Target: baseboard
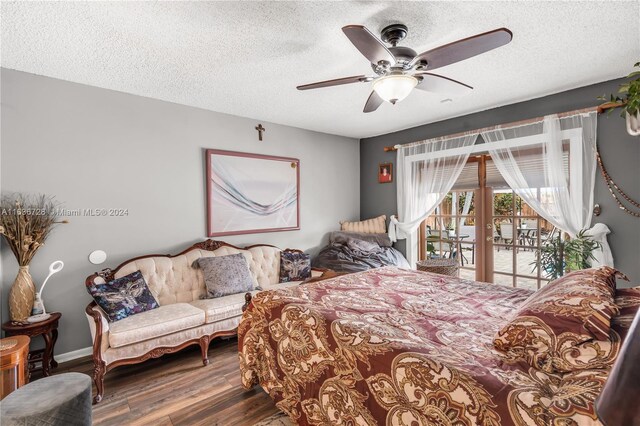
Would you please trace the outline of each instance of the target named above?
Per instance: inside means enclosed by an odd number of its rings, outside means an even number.
[[[66,362],[87,356],[92,355],[93,351],[93,347],[87,347],[81,349],[61,354],[55,355],[55,359],[58,363],[62,363]]]

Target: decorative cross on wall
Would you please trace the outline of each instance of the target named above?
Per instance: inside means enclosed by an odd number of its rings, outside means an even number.
[[[263,140],[263,136],[262,133],[267,130],[260,124],[254,128],[258,131],[259,135],[259,141],[261,141]]]

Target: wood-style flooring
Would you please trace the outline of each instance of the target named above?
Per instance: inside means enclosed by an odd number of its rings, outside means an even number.
[[[246,391],[241,387],[237,350],[237,338],[225,340],[217,339],[211,343],[209,353],[209,366],[202,366],[199,347],[193,346],[175,354],[171,354],[136,365],[119,367],[106,374],[105,381],[105,394],[102,402],[93,406],[94,425],[227,425],[250,426],[279,411],[269,396],[259,387]],[[92,375],[94,365],[89,357],[60,364],[53,374],[73,371]]]

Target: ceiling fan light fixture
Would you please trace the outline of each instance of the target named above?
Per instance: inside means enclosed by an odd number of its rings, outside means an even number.
[[[384,100],[393,104],[403,100],[408,96],[418,83],[418,80],[414,77],[410,75],[400,74],[391,74],[378,79],[373,82],[373,90]]]

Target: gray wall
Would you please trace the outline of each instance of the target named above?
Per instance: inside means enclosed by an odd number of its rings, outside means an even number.
[[[55,195],[68,208],[128,208],[128,217],[72,217],[68,225],[60,225],[34,259],[31,270],[35,281],[41,283],[52,260],[63,259],[66,268],[48,283],[44,298],[47,310],[63,312],[56,352],[63,353],[90,346],[90,336],[83,310],[90,299],[84,287],[84,279],[99,268],[116,265],[133,256],[154,253],[174,253],[206,238],[205,205],[204,148],[215,148],[294,157],[301,159],[301,230],[220,238],[237,245],[264,243],[313,251],[321,245],[328,232],[338,229],[338,220],[359,219],[359,146],[357,140],[263,122],[267,130],[264,142],[258,142],[255,127],[260,120],[238,117],[10,70],[1,69],[2,92],[1,167],[2,192],[23,191]],[[6,294],[17,272],[16,262],[6,246],[2,248],[2,320],[7,318]],[[86,256],[94,249],[104,249],[110,256],[104,265],[96,266],[89,263]]]
[[[361,219],[384,214],[396,214],[396,185],[377,184],[377,165],[381,162],[395,162],[395,152],[385,153],[382,147],[427,139],[473,129],[587,107],[599,104],[597,96],[616,92],[619,84],[626,80],[619,79],[481,112],[361,140],[360,145]],[[627,135],[624,120],[618,116],[619,110],[599,116],[597,138],[599,148],[606,167],[619,186],[635,200],[640,200],[640,138]],[[602,206],[602,214],[593,221],[607,224],[612,231],[609,237],[616,267],[628,275],[635,285],[640,285],[640,219],[627,214],[618,208],[598,171],[595,192],[595,202]],[[398,248],[403,249],[403,241]]]

